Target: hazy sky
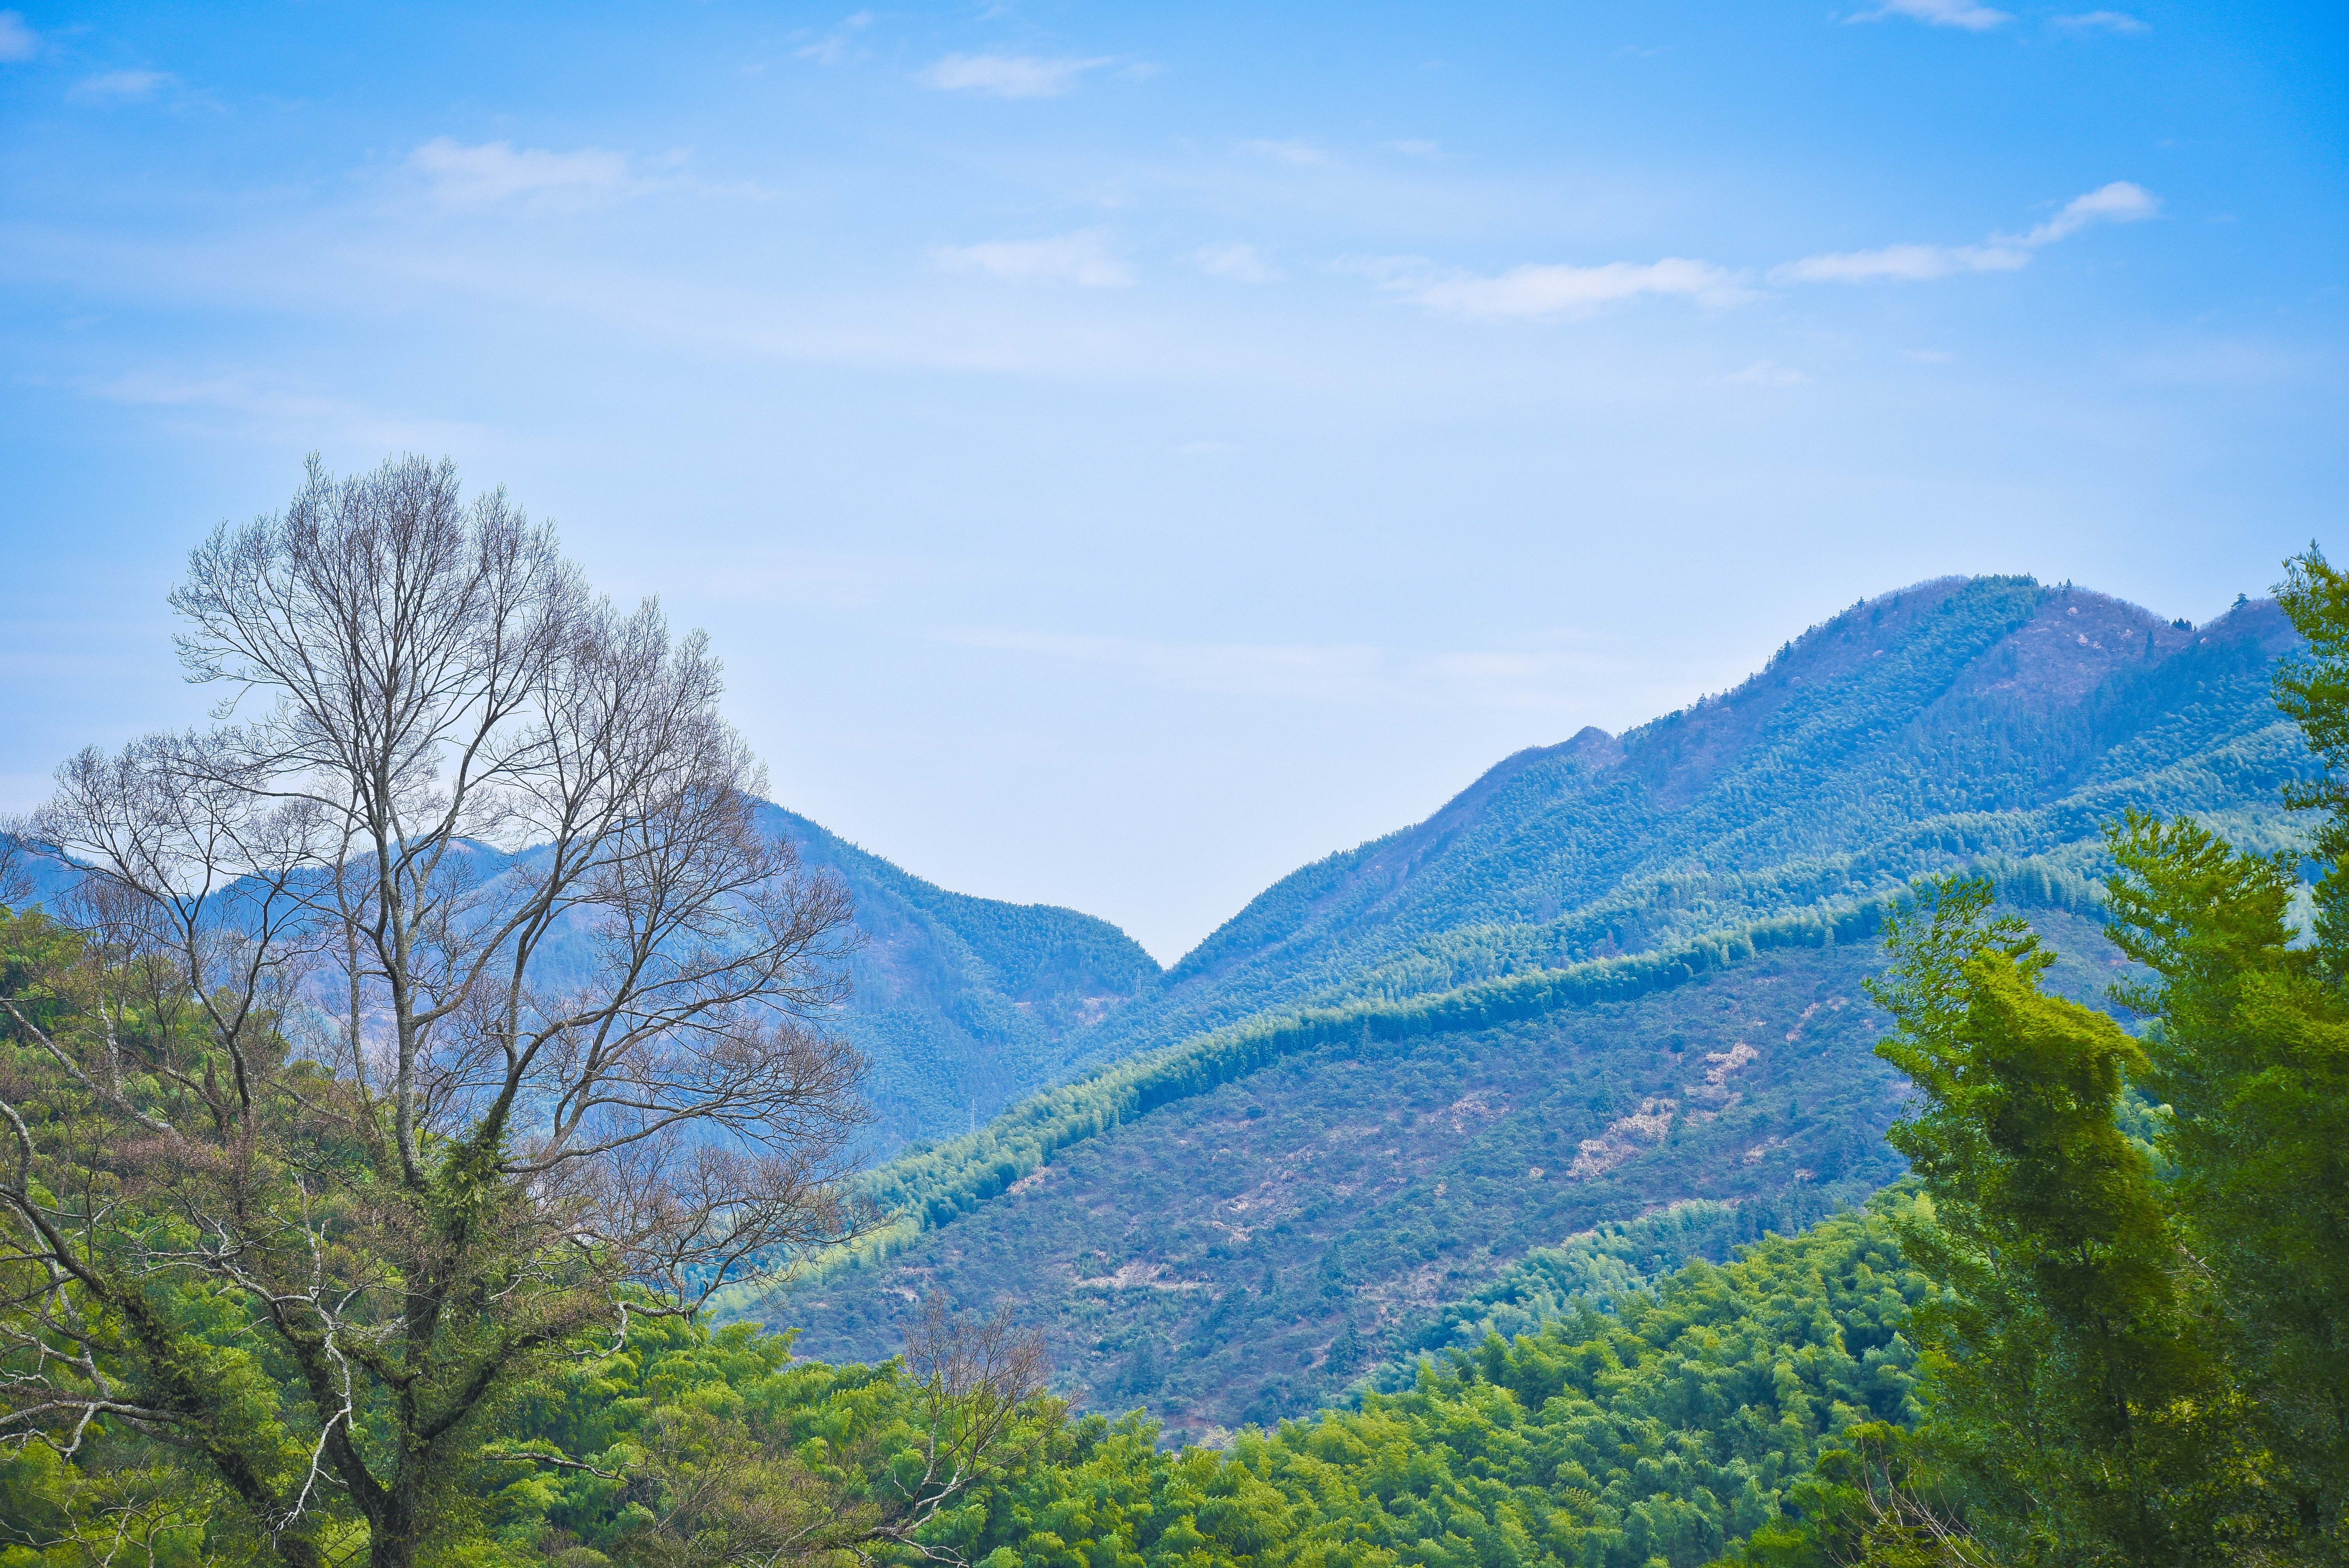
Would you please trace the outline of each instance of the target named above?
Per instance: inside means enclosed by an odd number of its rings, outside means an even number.
[[[790,6],[309,4],[36,5],[0,15],[0,513],[8,596],[0,640],[0,808],[28,805],[66,752],[197,716],[172,662],[163,595],[204,530],[282,505],[311,449],[342,469],[420,450],[554,518],[596,583],[711,631],[779,799],[949,888],[1102,913],[1170,961],[1281,872],[1424,815],[1503,754],[1596,724],[1618,731],[1736,681],[1789,636],[1861,596],[1950,572],[2032,572],[2202,620],[2343,516],[2349,156],[2341,5],[2147,5],[2114,10],[1956,0],[1745,0],[1713,5],[992,5],[859,11]]]

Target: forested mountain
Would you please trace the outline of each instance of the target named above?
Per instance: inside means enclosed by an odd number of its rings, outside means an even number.
[[[1755,685],[1630,736],[1512,758],[1430,823],[1289,879],[1170,978],[1099,921],[947,894],[779,810],[763,820],[859,901],[861,1003],[839,1019],[870,1048],[899,1127],[1120,1047],[1109,1064],[1027,1095],[980,1129],[907,1150],[864,1181],[897,1225],[817,1256],[790,1294],[673,1313],[713,1272],[564,1319],[523,1365],[487,1358],[484,1401],[413,1515],[360,1464],[394,1449],[409,1405],[332,1373],[390,1340],[368,1321],[347,1339],[319,1272],[384,1277],[354,1154],[388,1150],[380,1119],[262,1019],[267,1131],[309,1161],[181,1159],[188,1103],[229,1104],[216,1034],[149,979],[168,969],[35,913],[0,911],[17,1174],[0,1198],[55,1242],[47,1273],[19,1267],[6,1383],[35,1440],[0,1444],[0,1563],[433,1561],[500,1568],[942,1562],[1026,1568],[1112,1561],[1143,1568],[1713,1568],[1946,1561],[2116,1565],[2339,1561],[2344,1489],[2343,974],[2349,974],[2349,578],[2295,561],[2292,614],[2319,641],[2269,686],[2286,634],[2263,604],[2198,631],[2010,581],[1947,585],[1882,649],[1858,633],[1898,619],[1899,598],[1809,636]],[[288,1284],[259,1313],[211,1280],[170,1274],[211,1246],[207,1181],[270,1181],[266,1224],[304,1243],[264,1259]],[[432,1143],[435,1236],[476,1234],[473,1145]],[[521,1320],[509,1267],[467,1296],[470,1335]],[[2270,791],[2285,778],[2329,817],[2312,839]],[[71,1202],[129,1221],[114,1231],[56,1229]],[[129,1184],[98,1160],[153,1161],[168,1182]],[[1962,864],[1978,872],[1889,893],[1908,872]],[[719,1182],[747,1168],[713,1142],[693,1157]],[[326,1452],[377,1491],[317,1484]],[[133,1126],[130,1141],[88,1139],[108,1109]],[[458,859],[492,879],[503,857],[468,842]],[[261,1243],[228,1253],[244,1291]]]
[[[871,1063],[865,1092],[875,1111],[882,1151],[968,1130],[1060,1073],[1071,1042],[1155,984],[1160,967],[1139,944],[1109,922],[1055,906],[1017,904],[947,892],[778,806],[761,813],[766,826],[798,845],[804,865],[840,875],[851,892],[861,944],[849,960],[853,987],[840,1026]]]
[[[1067,1040],[1073,1057],[1122,1058],[1019,1105],[987,1130],[907,1155],[874,1174],[868,1190],[907,1217],[898,1232],[762,1309],[825,1357],[886,1355],[914,1299],[938,1289],[968,1305],[1011,1298],[1051,1331],[1064,1386],[1105,1407],[1141,1398],[1181,1433],[1293,1413],[1334,1396],[1381,1358],[1449,1341],[1463,1323],[1456,1305],[1531,1250],[1667,1203],[1701,1200],[1735,1207],[1671,1262],[1806,1220],[1888,1181],[1900,1167],[1880,1142],[1902,1085],[1872,1051],[1879,1021],[1861,993],[1882,903],[1918,873],[1975,865],[2052,934],[2064,992],[2098,1001],[2118,962],[2095,928],[2102,823],[2130,807],[2196,813],[2250,846],[2282,841],[2279,785],[2307,756],[2268,692],[2274,659],[2295,640],[2272,603],[2251,603],[2194,629],[2088,592],[1989,577],[1930,583],[1862,604],[1797,639],[1744,686],[1618,738],[1594,732],[1506,759],[1430,820],[1284,878],[1128,1006]]]
[[[1278,1007],[1423,994],[1515,973],[1650,948],[1814,904],[1880,897],[1918,874],[1992,856],[2092,874],[2101,861],[2095,825],[2126,807],[2203,812],[2244,843],[2270,843],[2278,830],[2277,784],[2302,755],[2297,735],[2269,700],[2268,672],[2293,635],[2271,602],[2251,602],[2199,629],[2170,623],[2108,596],[2021,577],[1934,581],[1861,603],[1785,645],[1764,670],[1733,689],[1615,738],[1595,729],[1506,758],[1428,820],[1300,869],[1268,890],[1168,971],[1162,986],[1077,1042],[1083,1061],[1105,1059]]]

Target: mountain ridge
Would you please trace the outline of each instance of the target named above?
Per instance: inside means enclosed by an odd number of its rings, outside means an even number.
[[[2245,804],[2300,762],[2298,737],[2264,699],[2264,671],[2292,637],[2271,603],[2251,601],[2202,628],[2183,627],[2111,596],[2018,578],[1941,578],[1862,602],[1790,641],[1739,686],[1614,737],[1594,728],[1504,758],[1423,821],[1318,860],[1278,881],[1171,966],[1151,993],[1077,1040],[1076,1068],[1279,1006],[1336,1002],[1369,975],[1475,941],[1507,944],[1570,962],[1723,927],[1833,893],[1882,892],[1984,852],[2022,859],[2053,852],[2083,872],[2102,854],[2066,795],[2137,779],[2155,799],[2159,769],[2196,762],[2258,776],[2214,789],[2205,779],[2169,795]],[[1664,841],[1609,857],[1608,819],[1636,820]],[[1588,928],[1539,933],[1560,919]],[[2165,707],[2179,733],[2160,734]]]

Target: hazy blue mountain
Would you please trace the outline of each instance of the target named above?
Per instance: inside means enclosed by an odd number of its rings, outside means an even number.
[[[873,1063],[867,1088],[883,1149],[967,1130],[1061,1073],[1071,1045],[1156,982],[1160,967],[1138,944],[1108,922],[1057,906],[1016,904],[947,892],[778,806],[762,812],[766,826],[796,843],[807,866],[840,875],[852,892],[862,946],[850,961],[853,990],[839,1026]]]
[[[1160,967],[1138,944],[1106,921],[1054,906],[1018,904],[949,892],[778,806],[761,805],[761,826],[796,844],[806,867],[839,876],[852,894],[858,944],[847,962],[853,985],[849,1000],[831,1022],[868,1057],[867,1096],[875,1114],[867,1147],[884,1159],[907,1143],[963,1132],[1063,1072],[1071,1043],[1156,982]],[[75,873],[51,860],[24,858],[25,902],[55,905]],[[457,846],[471,876],[488,882],[539,851],[508,852],[470,841]],[[579,932],[558,927],[543,954],[543,974],[558,978],[586,952]]]

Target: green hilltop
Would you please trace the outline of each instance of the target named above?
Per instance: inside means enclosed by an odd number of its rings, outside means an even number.
[[[1275,884],[1174,966],[1154,991],[1079,1038],[1081,1060],[1099,1060],[1279,1007],[1424,994],[1519,972],[1648,950],[1824,903],[1881,898],[1917,875],[1990,858],[2044,861],[2052,870],[2093,876],[2102,866],[2096,825],[2126,806],[2209,813],[2246,841],[2268,843],[2280,829],[2276,789],[2304,756],[2297,736],[2267,696],[2269,669],[2294,637],[2271,603],[2251,603],[2199,629],[2178,625],[2106,595],[2008,576],[1936,581],[1863,602],[1794,640],[1741,686],[1617,738],[1595,730],[1506,758],[1428,820],[1303,868]]]

